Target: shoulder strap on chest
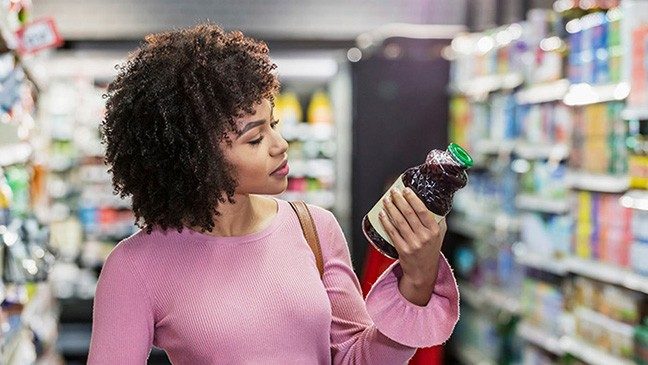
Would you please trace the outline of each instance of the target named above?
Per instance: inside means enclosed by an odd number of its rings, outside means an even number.
[[[318,270],[321,278],[323,275],[323,260],[319,237],[317,233],[316,227],[311,214],[306,204],[302,201],[289,202],[291,206],[297,215],[305,238],[315,256]]]

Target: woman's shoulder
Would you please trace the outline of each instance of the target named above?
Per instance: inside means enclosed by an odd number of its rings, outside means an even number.
[[[139,262],[144,258],[149,257],[154,253],[158,255],[162,253],[165,242],[168,242],[179,234],[173,229],[164,231],[156,227],[150,232],[145,228],[138,230],[130,236],[120,241],[111,251],[107,260],[116,261],[123,263],[127,262],[133,264]]]

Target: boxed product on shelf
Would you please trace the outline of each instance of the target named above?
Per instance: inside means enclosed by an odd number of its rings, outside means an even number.
[[[519,192],[525,194],[531,195],[544,198],[548,200],[567,200],[568,190],[566,182],[567,169],[564,163],[557,164],[552,161],[531,161],[529,164],[529,169],[521,175],[520,179]]]
[[[459,322],[455,330],[455,335],[462,339],[462,343],[457,350],[458,351],[473,349],[473,351],[478,351],[478,359],[481,361],[488,361],[495,364],[500,355],[500,351],[503,341],[502,335],[500,333],[495,322],[490,320],[481,313],[474,309],[469,307],[462,307],[462,321]]]
[[[621,59],[622,54],[621,43],[621,10],[614,7],[606,11],[596,11],[579,18],[570,20],[565,26],[569,36],[568,74],[570,82],[575,83],[604,84],[612,82],[619,82],[621,77]]]
[[[648,40],[648,25],[643,24],[637,27],[632,30],[632,34],[630,71],[631,77],[631,91],[628,100],[629,105],[636,107],[648,106],[648,73],[646,63],[646,55],[648,51],[646,44]]]
[[[628,267],[630,263],[630,247],[633,239],[631,231],[632,223],[632,210],[624,207],[619,202],[621,194],[608,194],[582,191],[578,192],[576,216],[576,233],[574,243],[574,251],[576,256],[587,259],[599,260],[624,267]]]
[[[574,131],[572,147],[572,153],[570,157],[570,168],[597,174],[606,174],[621,175],[627,173],[627,153],[626,149],[627,123],[621,119],[620,115],[623,108],[623,103],[617,102],[600,103],[577,108],[574,112]]]
[[[582,308],[575,310],[576,335],[597,348],[615,356],[630,359],[632,358],[634,347],[633,339],[634,329],[633,327],[610,319],[593,311]]]
[[[563,258],[569,255],[570,251],[573,222],[572,218],[566,215],[559,215],[536,213],[524,213],[521,218],[521,238],[527,251],[536,255],[553,259]]]
[[[624,288],[583,277],[577,276],[570,284],[574,287],[570,290],[571,296],[569,299],[572,307],[576,309],[580,307],[586,307],[616,321],[632,325],[638,325],[648,313],[648,302],[644,294]]]
[[[519,121],[521,138],[533,144],[566,144],[570,142],[572,127],[572,112],[568,107],[561,103],[544,103],[540,104],[531,104],[518,106],[517,117]]]
[[[521,299],[524,316],[528,321],[532,325],[545,330],[554,335],[559,336],[564,332],[563,325],[563,319],[565,303],[564,302],[564,296],[559,286],[550,283],[529,278],[524,280]]]
[[[631,154],[628,159],[628,167],[630,178],[630,185],[632,188],[643,189],[648,189],[648,154],[645,155]]]
[[[641,293],[613,285],[581,277],[575,277],[571,284],[569,301],[574,313],[575,335],[581,339],[597,348],[620,358],[632,358],[634,346],[633,341],[633,335],[635,328],[646,316],[648,308],[647,298]]]
[[[642,241],[634,241],[631,245],[630,250],[631,262],[630,264],[633,270],[642,275],[648,277],[648,260],[644,259],[648,256],[648,241],[640,240]]]

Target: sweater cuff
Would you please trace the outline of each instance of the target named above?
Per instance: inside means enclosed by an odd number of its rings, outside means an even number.
[[[398,286],[400,277],[402,277],[402,269],[398,261],[391,265],[378,279],[368,294],[366,299],[367,309],[375,325],[381,333],[394,341],[407,346],[417,348],[435,346],[443,343],[448,340],[459,318],[459,294],[455,278],[445,257],[441,255],[439,260],[437,280],[429,303],[425,306],[419,306],[408,301],[400,292]]]

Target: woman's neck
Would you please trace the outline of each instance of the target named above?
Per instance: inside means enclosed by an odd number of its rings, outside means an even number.
[[[248,194],[236,194],[234,197],[235,203],[220,203],[218,207],[219,215],[214,217],[214,227],[212,232],[204,232],[216,236],[240,236],[256,232],[265,227],[274,216],[277,210],[276,202],[272,199],[265,198],[260,196]]]

